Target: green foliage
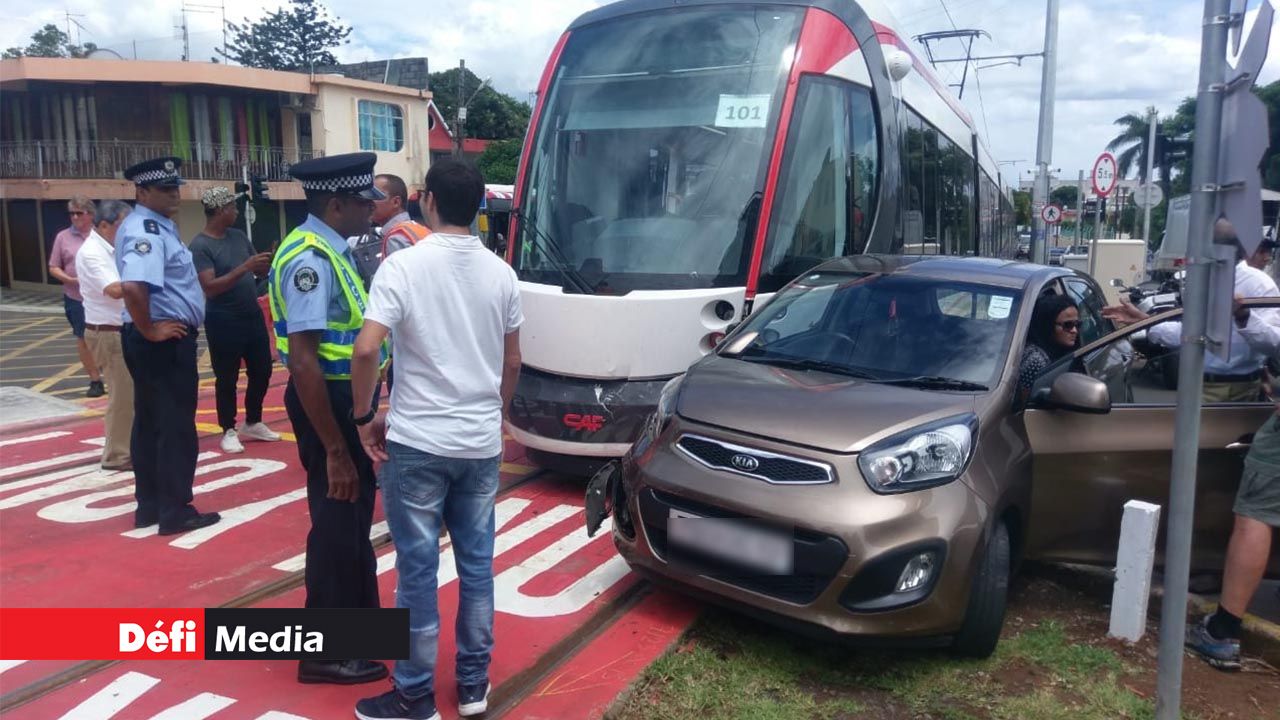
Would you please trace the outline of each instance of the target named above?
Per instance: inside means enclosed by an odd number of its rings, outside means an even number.
[[[467,137],[487,139],[506,139],[523,137],[531,115],[531,106],[486,85],[477,92],[483,80],[466,68],[462,84],[462,102],[469,100],[465,133]],[[452,129],[457,116],[459,67],[430,74],[430,87],[435,104]]]
[[[490,142],[477,161],[477,165],[485,179],[486,183],[501,184],[514,184],[517,172],[519,159],[522,148],[522,140],[514,139],[500,140]]]
[[[26,48],[11,47],[4,51],[3,58],[7,59],[23,57],[72,58],[82,58],[98,48],[95,44],[90,42],[83,45],[74,45],[70,43],[68,35],[53,24],[46,24],[32,35],[31,41]]]
[[[1071,209],[1075,208],[1079,194],[1078,188],[1074,185],[1062,185],[1055,189],[1050,194],[1050,199],[1051,203],[1059,205],[1065,209]]]
[[[327,9],[315,0],[290,0],[289,7],[281,7],[255,22],[246,17],[243,24],[227,23],[232,35],[225,48],[215,49],[220,56],[245,66],[271,70],[302,71],[314,66],[336,65],[337,59],[330,50],[348,42],[351,29],[336,18],[330,19]]]
[[[1031,213],[1032,197],[1029,191],[1013,190],[1013,201],[1016,215],[1015,222],[1016,225],[1025,226],[1031,225]]]

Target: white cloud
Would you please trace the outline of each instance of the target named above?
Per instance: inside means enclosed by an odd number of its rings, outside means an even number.
[[[1067,178],[1088,167],[1115,132],[1112,120],[1128,112],[1140,112],[1151,104],[1167,115],[1196,90],[1202,6],[1200,0],[1063,0],[1061,8],[1053,165]],[[416,3],[357,0],[329,0],[330,11],[355,28],[350,43],[337,52],[343,62],[426,55],[434,71],[455,66],[461,57],[480,77],[491,77],[495,87],[526,101],[536,86],[548,56],[561,32],[581,13],[605,3],[601,0],[436,0]],[[131,57],[136,37],[138,58],[177,59],[182,43],[173,38],[181,0],[138,0],[126,4],[95,0],[30,0],[20,6],[10,2],[0,27],[0,47],[25,44],[31,32],[47,21],[65,26],[64,9],[82,15],[83,37]],[[997,159],[1024,161],[1001,166],[1010,182],[1034,164],[1042,63],[1030,57],[1019,67],[1008,65],[980,70],[981,96],[971,71],[964,98],[980,127],[989,127],[988,143]],[[950,0],[946,3],[958,27],[982,27],[994,38],[975,44],[975,54],[1039,51],[1044,37],[1044,2],[1020,0]],[[951,28],[940,0],[898,0],[892,3],[904,36]],[[221,39],[217,14],[189,14],[193,59],[207,60]],[[261,13],[255,0],[227,0],[227,16],[234,21]],[[1265,82],[1280,78],[1280,46],[1260,78]],[[960,65],[951,65],[939,73],[944,78],[959,78]],[[936,48],[940,55],[959,51],[958,44]],[[215,4],[215,0],[192,0],[199,4]]]

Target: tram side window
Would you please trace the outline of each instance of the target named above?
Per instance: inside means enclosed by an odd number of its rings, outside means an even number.
[[[973,208],[972,187],[973,161],[967,153],[943,134],[938,133],[941,210],[940,233],[941,253],[953,255],[972,255],[976,249],[972,227]]]
[[[849,83],[808,75],[802,79],[779,179],[779,189],[759,280],[760,292],[774,292],[791,280],[826,259],[862,252],[866,243],[866,233],[871,224],[878,163],[875,117],[868,92]]]
[[[925,190],[924,167],[924,121],[915,113],[907,108],[906,115],[906,128],[903,144],[903,193],[901,198],[903,230],[903,254],[922,254],[925,246],[924,199]]]

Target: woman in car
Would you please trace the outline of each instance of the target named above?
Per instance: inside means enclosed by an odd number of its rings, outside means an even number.
[[[1018,384],[1019,397],[1022,402],[1026,401],[1036,380],[1052,364],[1063,356],[1073,351],[1078,345],[1080,322],[1078,306],[1067,296],[1060,294],[1041,296],[1034,308],[1026,346],[1022,354]]]

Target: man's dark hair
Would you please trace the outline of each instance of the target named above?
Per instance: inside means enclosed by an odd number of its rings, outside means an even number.
[[[434,197],[441,220],[450,225],[459,226],[469,226],[477,214],[485,192],[483,177],[478,169],[471,163],[456,159],[450,158],[433,163],[426,175],[424,185],[424,192],[430,192]]]
[[[407,208],[409,203],[408,196],[408,189],[403,179],[396,175],[392,174],[379,174],[373,179],[386,181],[387,187],[387,193],[389,198],[400,197],[402,208]]]

